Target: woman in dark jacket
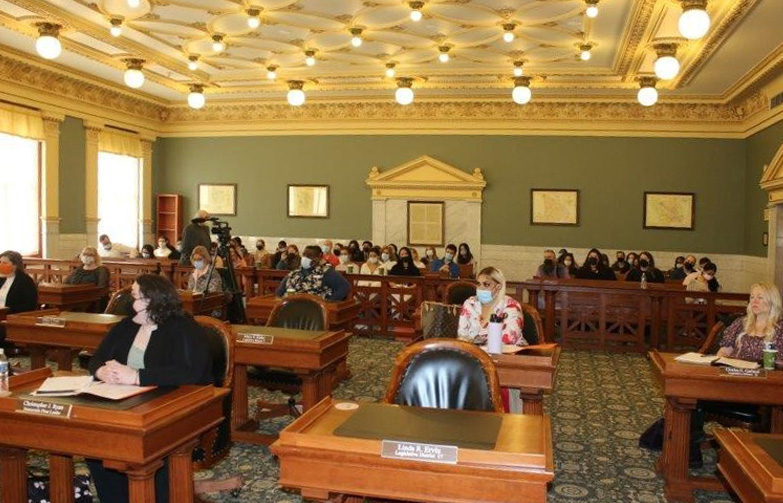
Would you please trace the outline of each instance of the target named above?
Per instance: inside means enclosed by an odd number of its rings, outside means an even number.
[[[0,254],[0,308],[8,308],[8,313],[16,313],[34,310],[38,308],[38,294],[37,287],[33,279],[25,273],[22,256],[17,252],[8,250]],[[0,324],[0,345],[5,339],[5,327]]]
[[[650,252],[644,251],[639,254],[639,266],[630,270],[625,277],[626,281],[633,281],[640,282],[643,276],[645,277],[648,283],[664,283],[665,279],[664,275],[660,270],[656,268],[654,259]]]
[[[395,265],[390,270],[388,275],[403,276],[420,276],[421,274],[419,268],[414,265],[412,255],[409,248],[405,247],[399,248],[399,259]]]
[[[601,253],[598,249],[594,248],[588,252],[586,261],[577,273],[577,278],[581,279],[604,280],[616,280],[615,273],[610,268],[605,266],[601,259]]]
[[[89,371],[98,379],[108,383],[129,385],[152,386],[206,385],[213,384],[211,360],[206,337],[202,329],[191,316],[184,312],[181,301],[173,284],[165,278],[157,275],[147,274],[138,277],[132,287],[134,316],[127,317],[109,331],[89,363]],[[129,500],[127,476],[114,470],[105,468],[99,460],[87,460],[100,497],[113,502],[124,503]],[[156,501],[164,503],[168,502],[168,468],[165,464],[155,475]]]

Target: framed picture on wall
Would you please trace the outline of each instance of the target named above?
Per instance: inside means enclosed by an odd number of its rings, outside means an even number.
[[[445,211],[443,202],[426,202],[408,201],[408,244],[416,246],[444,246]]]
[[[573,189],[531,189],[531,225],[554,225],[579,226],[579,190]]]
[[[199,184],[198,189],[198,208],[206,210],[211,215],[237,216],[237,184]]]
[[[693,230],[695,221],[695,193],[655,192],[644,192],[643,227],[647,229]]]
[[[329,218],[329,185],[288,185],[287,204],[287,216],[293,218]]]

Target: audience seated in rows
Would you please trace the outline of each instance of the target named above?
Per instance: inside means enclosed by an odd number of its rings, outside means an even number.
[[[323,251],[321,247],[313,245],[306,247],[301,258],[301,267],[293,270],[281,281],[276,293],[279,298],[288,293],[307,293],[317,295],[332,302],[345,300],[350,290],[350,283],[330,265],[323,260]]]

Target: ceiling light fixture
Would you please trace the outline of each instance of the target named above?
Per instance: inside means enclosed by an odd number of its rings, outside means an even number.
[[[440,53],[438,58],[441,63],[445,63],[449,62],[450,58],[449,52],[451,47],[447,46],[440,46],[439,49]]]
[[[198,69],[198,64],[199,56],[197,55],[192,55],[188,56],[188,66],[189,70],[194,71]]]
[[[410,13],[410,19],[415,22],[421,21],[423,15],[421,11],[424,5],[424,1],[412,1],[408,3],[411,9],[412,9]]]
[[[529,87],[530,81],[530,77],[515,77],[514,82],[515,87],[512,92],[512,98],[515,103],[522,105],[529,103],[532,98],[532,92]]]
[[[277,71],[278,66],[274,65],[271,65],[267,66],[267,79],[270,80],[275,80],[277,76],[276,69]]]
[[[141,88],[145,81],[145,77],[142,71],[143,65],[145,61],[142,59],[131,58],[123,60],[128,67],[124,73],[124,81],[127,86],[134,89]]]
[[[676,77],[680,70],[680,64],[676,57],[677,49],[677,44],[656,44],[654,48],[657,54],[657,58],[654,63],[654,70],[657,77],[662,80],[670,80]]]
[[[655,88],[656,83],[656,79],[651,77],[644,77],[639,80],[640,86],[637,96],[638,102],[643,106],[647,107],[655,105],[658,100],[658,92]]]
[[[585,0],[587,7],[585,11],[585,15],[589,18],[595,18],[598,16],[599,10],[597,5],[600,0]]]
[[[513,75],[516,77],[522,77],[523,75],[523,68],[524,62],[522,61],[515,61],[514,64]]]
[[[386,67],[385,74],[387,78],[392,78],[394,77],[396,72],[395,71],[396,64],[392,62],[386,63]]]
[[[223,52],[226,47],[224,40],[224,35],[216,34],[211,37],[213,41],[212,46],[213,51],[218,52]]]
[[[316,63],[315,52],[316,51],[311,49],[305,51],[305,57],[306,55],[305,61],[307,66],[314,66]]]
[[[61,26],[56,24],[43,22],[45,23],[36,23],[40,35],[36,41],[36,50],[40,56],[46,59],[55,59],[62,53],[62,46],[58,37]]]
[[[122,18],[113,18],[109,20],[111,25],[110,30],[110,34],[114,37],[119,37],[122,33],[122,25],[123,21]]]
[[[251,8],[246,10],[247,17],[247,24],[249,28],[254,29],[258,28],[260,25],[260,10],[255,8]]]
[[[503,25],[504,32],[503,35],[503,40],[508,43],[514,42],[515,37],[514,30],[516,26],[514,23],[507,23]]]
[[[705,36],[710,28],[711,22],[709,14],[706,12],[707,0],[681,0],[683,12],[680,16],[678,23],[679,32],[684,37],[691,40],[696,40]]]
[[[188,105],[192,108],[197,110],[203,108],[205,104],[204,85],[202,84],[190,84],[190,92],[187,97]]]
[[[140,0],[127,0],[127,6],[134,9],[139,7],[141,3]]]
[[[292,106],[300,106],[304,104],[306,97],[303,88],[304,82],[297,80],[288,81],[289,89],[287,95],[287,99],[288,103]]]
[[[357,48],[361,46],[363,42],[363,40],[361,36],[364,30],[360,28],[351,28],[350,32],[352,36],[351,41],[352,46]]]
[[[580,55],[580,59],[583,61],[588,61],[590,60],[592,56],[592,52],[591,51],[594,45],[590,44],[583,44],[579,46],[580,51],[581,51]]]
[[[398,78],[397,81],[398,88],[395,92],[395,99],[398,104],[403,105],[408,105],[412,103],[414,99],[414,93],[412,89],[412,78]]]

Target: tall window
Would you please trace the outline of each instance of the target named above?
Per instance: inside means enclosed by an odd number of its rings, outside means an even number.
[[[99,152],[98,161],[98,212],[99,222],[98,229],[99,235],[107,234],[114,243],[120,243],[138,249],[139,245],[139,210],[140,162],[138,158],[113,154],[105,152]]]
[[[0,216],[5,226],[5,231],[0,234],[0,250],[8,249],[17,251],[24,255],[36,254],[40,252],[40,194],[39,183],[40,161],[40,141],[0,133],[0,206]]]

